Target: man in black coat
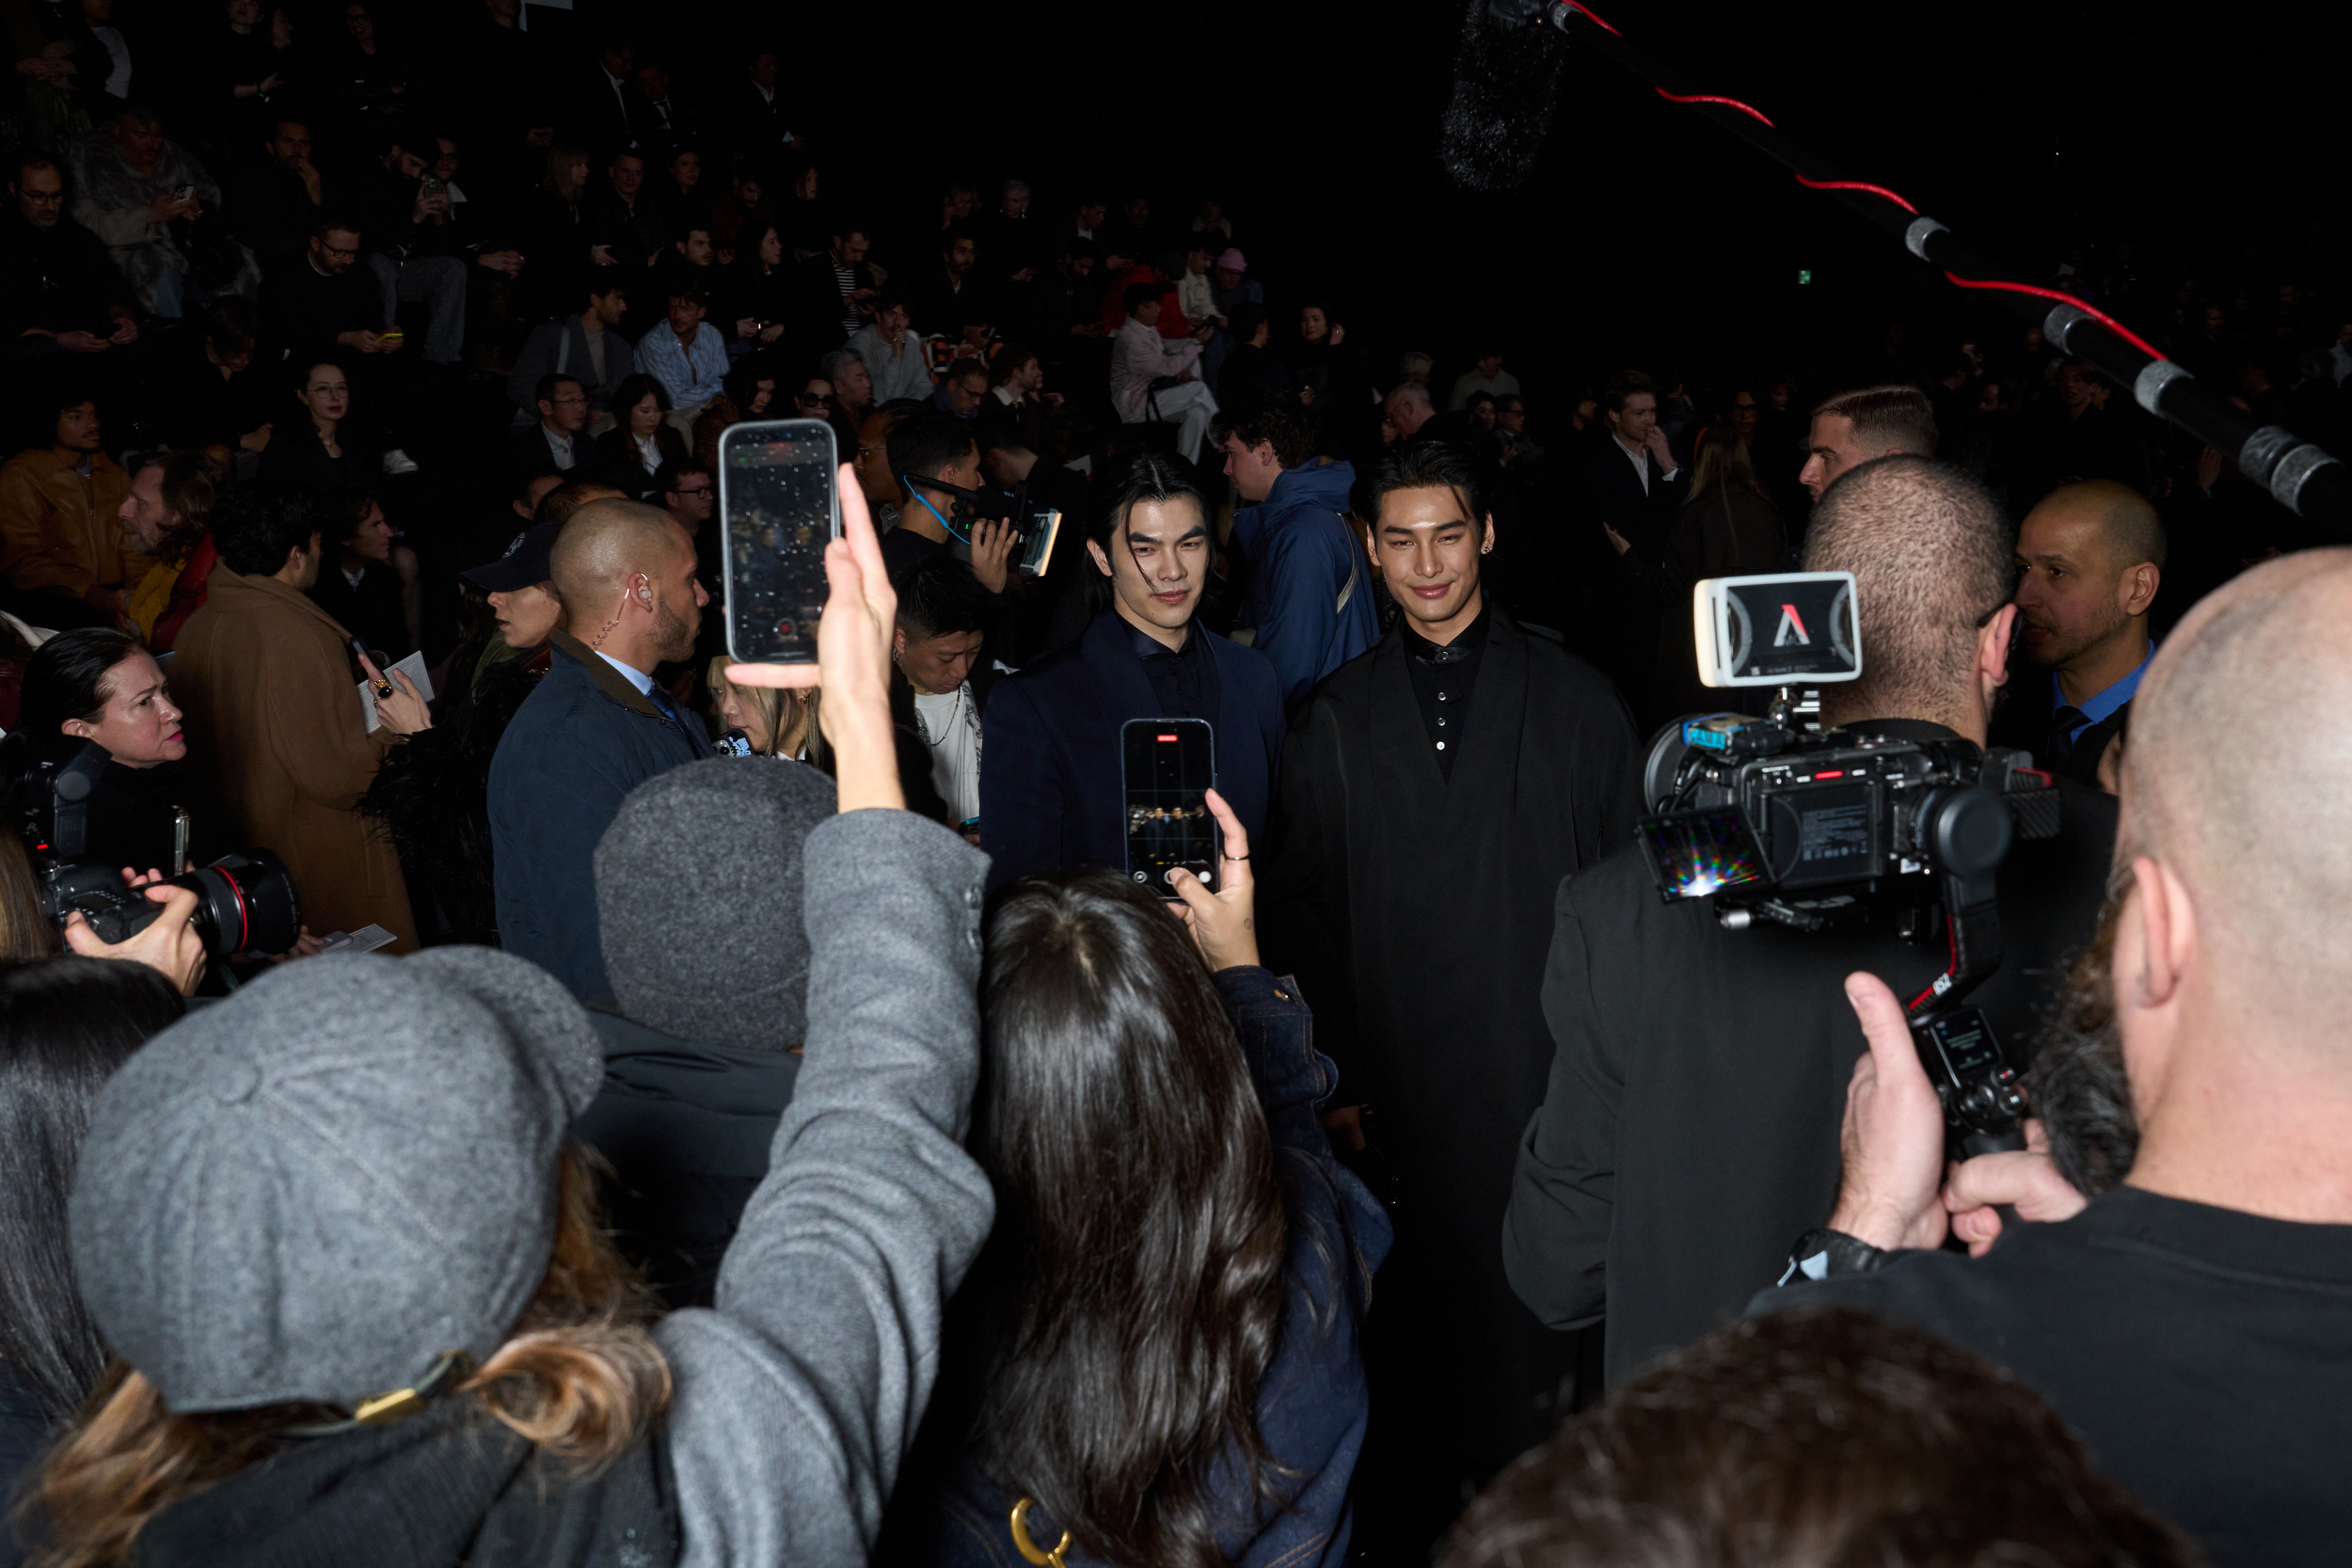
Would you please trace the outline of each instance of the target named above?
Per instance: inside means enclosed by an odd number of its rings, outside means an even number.
[[[2101,758],[2128,723],[2128,709],[2154,648],[2148,622],[2163,576],[2168,543],[2157,511],[2139,493],[2113,481],[2094,481],[2062,486],[2038,503],[2021,525],[2017,547],[2020,651],[2039,669],[2015,684],[1994,729],[1998,741],[2030,751],[2042,765],[2087,786],[2099,787]]]
[[[1619,556],[1634,553],[1654,568],[1661,558],[1673,519],[1689,494],[1690,474],[1676,459],[1659,424],[1660,400],[1656,384],[1639,372],[1625,372],[1605,388],[1603,418],[1588,436],[1571,471],[1573,534],[1530,552],[1511,544],[1514,585],[1575,582],[1583,601],[1575,617],[1580,644],[1642,707],[1655,661],[1657,604]]]
[[[381,338],[386,327],[381,291],[373,273],[357,265],[362,242],[358,220],[329,211],[317,220],[303,250],[278,259],[266,273],[255,305],[262,335],[265,363],[329,356],[343,348],[364,354],[393,351]]]
[[[720,1262],[750,1196],[766,1174],[777,1122],[793,1094],[804,1032],[810,946],[802,920],[802,844],[835,809],[834,783],[816,768],[789,760],[719,756],[679,768],[639,785],[623,803],[595,851],[596,901],[611,995],[590,999],[590,1018],[605,1048],[605,1083],[574,1131],[614,1167],[606,1190],[619,1244],[672,1308],[711,1305]],[[731,823],[726,833],[679,833],[683,821]]]
[[[1607,1370],[1612,1381],[1718,1325],[1780,1275],[1790,1240],[1828,1212],[1839,1180],[1839,1117],[1850,1070],[1865,1046],[1841,984],[1857,968],[1879,973],[1912,997],[1947,968],[1947,945],[1902,942],[1889,917],[1809,933],[1760,920],[1749,930],[1724,929],[1710,899],[1661,904],[1643,852],[1630,842],[1561,889],[1543,1005],[1558,1047],[1543,1105],[1524,1130],[1502,1241],[1502,1258],[1517,1292],[1547,1324],[1569,1331],[1607,1319]],[[1864,678],[1823,688],[1822,721],[1896,741],[1960,738],[1982,745],[1994,693],[2009,676],[2010,544],[1997,500],[1972,477],[1929,459],[1897,455],[1852,468],[1826,490],[1805,539],[1805,570],[1853,572],[1859,599]],[[2091,939],[2115,829],[2110,800],[2066,786],[2058,837],[2017,844],[1998,875],[2007,958],[1974,997],[2012,1052],[2028,1042],[2067,954]]]
[[[312,138],[308,125],[287,119],[275,124],[261,157],[246,160],[227,181],[226,213],[235,237],[264,262],[301,249],[326,202],[324,177],[311,159]]]
[[[1337,1131],[1393,1173],[1398,1229],[1368,1351],[1377,1416],[1366,1447],[1365,1535],[1417,1561],[1471,1488],[1554,1425],[1573,1347],[1547,1333],[1513,1297],[1496,1252],[1518,1129],[1539,1102],[1550,1042],[1537,1004],[1557,886],[1629,838],[1638,809],[1635,739],[1622,700],[1595,668],[1486,600],[1479,574],[1495,537],[1469,456],[1436,442],[1393,448],[1376,473],[1374,555],[1385,585],[1405,612],[1381,641],[1323,681],[1283,758],[1275,832],[1260,879],[1269,964],[1295,973],[1316,1017],[1319,1048],[1340,1064]]]
[[[106,244],[64,213],[64,180],[57,164],[36,153],[23,156],[9,186],[10,208],[0,219],[0,331],[8,346],[18,350],[55,348],[80,354],[98,354],[137,341],[135,297],[114,265]]]

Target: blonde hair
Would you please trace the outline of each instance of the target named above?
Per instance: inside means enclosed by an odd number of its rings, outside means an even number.
[[[450,1397],[472,1397],[492,1418],[586,1476],[628,1449],[659,1418],[672,1398],[672,1373],[645,1326],[656,1313],[652,1298],[601,1229],[591,1155],[575,1144],[564,1152],[555,1243],[538,1291],[510,1338]],[[294,1442],[287,1429],[342,1418],[332,1407],[284,1403],[236,1412],[174,1414],[145,1376],[118,1360],[94,1390],[74,1425],[47,1457],[24,1513],[44,1522],[44,1536],[26,1560],[36,1568],[117,1568],[130,1563],[138,1531],[166,1508],[230,1479]]]
[[[739,703],[755,711],[767,733],[764,745],[758,736],[750,736],[755,751],[770,755],[780,755],[788,732],[799,726],[803,732],[800,738],[815,757],[818,745],[817,710],[820,693],[813,689],[804,692],[776,688],[733,685],[724,673],[736,661],[726,655],[713,657],[707,669],[707,687],[712,694],[712,715],[716,719],[723,694],[731,689]]]

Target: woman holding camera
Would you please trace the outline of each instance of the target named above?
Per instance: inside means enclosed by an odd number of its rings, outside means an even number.
[[[997,1191],[997,1226],[952,1319],[944,1381],[881,1560],[982,1568],[1014,1560],[1136,1564],[1339,1564],[1347,1555],[1348,1487],[1370,1408],[1358,1344],[1373,1275],[1391,1242],[1389,1219],[1358,1180],[1336,1163],[1315,1110],[1337,1072],[1311,1046],[1311,1015],[1291,983],[1259,967],[1248,835],[1220,796],[1206,796],[1224,835],[1216,892],[1179,871],[1181,928],[1161,899],[1109,870],[1057,874],[1017,883],[993,919],[983,992],[983,1079],[975,1106],[972,1146]]]

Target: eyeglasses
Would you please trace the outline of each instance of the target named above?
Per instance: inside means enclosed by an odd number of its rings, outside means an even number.
[[[328,256],[356,259],[359,252],[358,247],[339,247],[322,243],[322,247]]]
[[[714,493],[712,487],[706,485],[702,486],[683,486],[674,493],[686,497],[709,496]]]
[[[834,400],[830,394],[804,393],[797,395],[800,404],[803,406],[814,406],[830,405]]]

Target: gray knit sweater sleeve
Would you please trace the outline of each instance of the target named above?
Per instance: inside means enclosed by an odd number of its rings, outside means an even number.
[[[680,1311],[657,1331],[676,1380],[668,1426],[688,1568],[846,1568],[865,1562],[901,1458],[934,1385],[943,1307],[987,1235],[993,1215],[991,1185],[961,1145],[977,1076],[979,908],[987,859],[950,832],[908,813],[865,810],[832,818],[807,840],[805,924],[813,947],[804,1064],[773,1143],[771,1171],[751,1200],[722,1267],[714,1310]]]

